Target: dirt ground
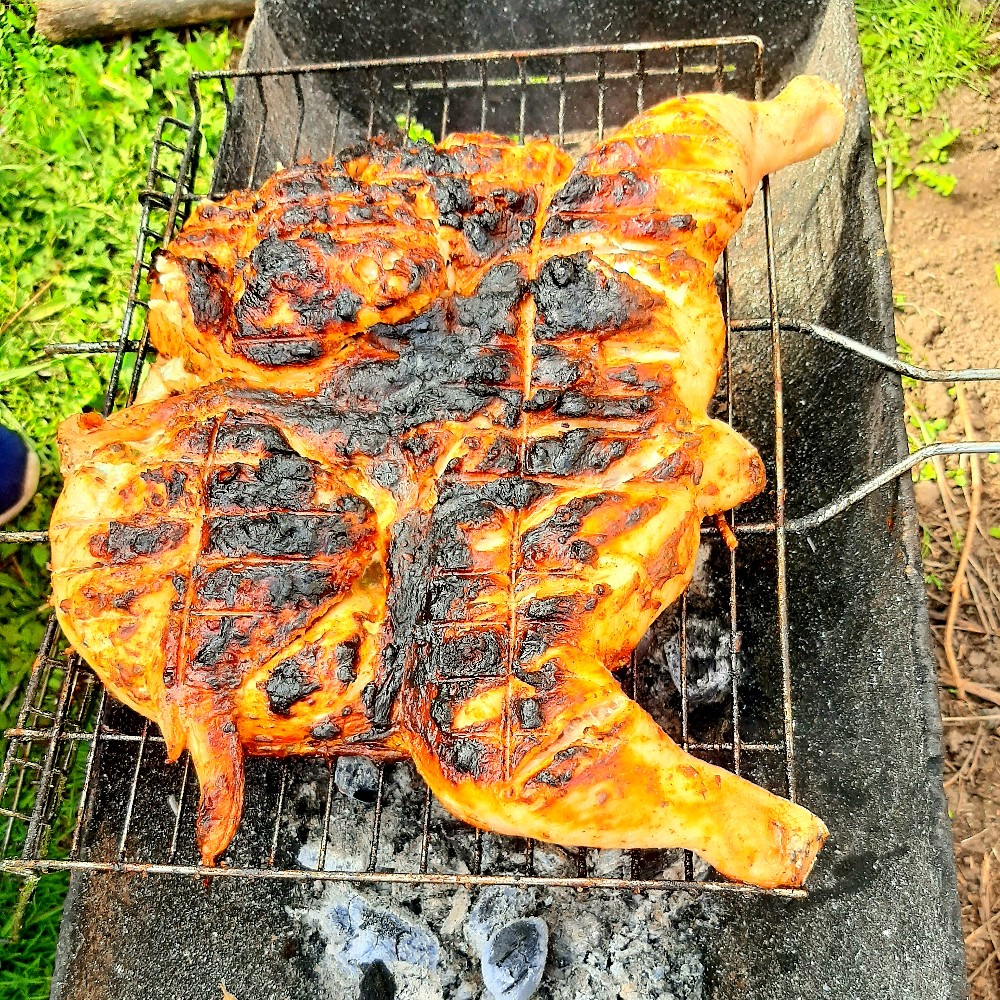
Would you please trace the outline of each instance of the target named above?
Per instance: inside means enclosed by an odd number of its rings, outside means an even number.
[[[924,531],[925,573],[937,578],[927,584],[931,622],[939,657],[945,748],[945,786],[952,817],[971,1000],[1000,999],[1000,539],[989,537],[989,528],[1000,525],[1000,464],[979,460],[980,489],[974,489],[971,464],[966,460],[963,476],[917,483],[917,500]],[[943,107],[951,126],[962,130],[951,161],[944,168],[959,179],[953,195],[945,198],[923,189],[912,196],[896,191],[890,239],[897,308],[897,335],[910,348],[913,362],[935,368],[1000,366],[1000,227],[1000,75],[996,75],[986,97],[967,89],[956,94]],[[1000,382],[966,385],[964,411],[946,385],[922,384],[909,390],[907,407],[913,435],[920,439],[920,421],[940,440],[958,440],[970,432],[979,439],[1000,439]],[[949,638],[946,627],[953,586],[968,533],[969,509],[979,492],[980,511],[970,553],[963,570],[954,630]],[[982,686],[965,698],[959,696],[944,647],[950,637],[961,679]],[[937,420],[948,420],[946,429],[935,431]],[[947,467],[957,471],[960,462],[948,459]]]

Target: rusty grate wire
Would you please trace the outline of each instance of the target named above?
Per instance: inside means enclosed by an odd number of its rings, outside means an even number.
[[[187,754],[178,765],[166,765],[162,738],[150,724],[110,699],[87,666],[71,653],[52,618],[36,659],[0,773],[0,872],[31,879],[46,871],[92,869],[120,872],[308,880],[458,884],[511,883],[638,890],[687,888],[756,893],[765,891],[725,881],[685,852],[566,850],[472,830],[445,814],[406,764],[382,765],[372,804],[359,804],[336,791],[332,761],[251,760],[244,824],[220,868],[201,868],[194,844],[195,779]],[[541,120],[550,136],[571,149],[667,96],[707,89],[761,97],[763,43],[753,35],[727,38],[355,62],[198,74],[191,77],[192,123],[163,118],[151,154],[127,305],[117,342],[52,345],[52,353],[106,352],[114,356],[103,412],[134,401],[148,353],[144,294],[151,253],[167,242],[198,196],[259,184],[279,163],[326,156],[362,137],[393,128],[434,131],[489,129],[521,137]],[[916,452],[811,514],[786,520],[781,337],[790,333],[820,338],[901,375],[952,381],[1000,377],[1000,371],[926,372],[818,326],[780,319],[769,183],[762,182],[764,259],[755,265],[766,275],[769,317],[735,322],[730,316],[730,253],[722,256],[723,302],[728,354],[718,401],[720,414],[734,421],[738,381],[730,350],[733,336],[762,335],[769,339],[773,380],[773,440],[760,449],[768,465],[769,508],[756,520],[727,519],[743,544],[733,553],[715,527],[703,527],[719,631],[728,637],[729,689],[724,705],[707,711],[689,697],[692,618],[686,593],[676,613],[680,692],[634,657],[622,683],[686,749],[795,799],[795,772],[785,549],[787,534],[814,528],[933,455],[1000,452],[1000,442],[935,445]],[[226,149],[209,183],[200,170],[202,101],[223,100],[227,112]],[[763,605],[747,608],[745,575],[750,558],[774,575]],[[45,532],[0,532],[0,543],[42,544]],[[245,114],[260,121],[253,135],[235,126]],[[385,830],[413,832],[403,848]],[[767,890],[772,894],[801,897],[803,890]],[[303,860],[302,847],[311,840],[316,851]]]

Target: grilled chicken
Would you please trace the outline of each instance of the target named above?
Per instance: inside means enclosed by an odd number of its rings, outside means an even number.
[[[167,382],[176,389],[233,374],[253,385],[312,396],[345,361],[358,365],[363,354],[384,355],[378,340],[359,336],[376,324],[399,325],[427,311],[435,302],[456,292],[472,293],[487,269],[506,258],[525,264],[533,257],[535,224],[554,188],[568,177],[572,164],[568,156],[546,140],[531,139],[521,146],[495,135],[453,136],[437,147],[422,143],[402,147],[377,139],[334,160],[303,165],[274,174],[258,192],[235,192],[222,201],[199,206],[176,239],[155,260],[149,323],[152,343],[164,358],[183,360],[183,368],[167,367]]]
[[[573,846],[690,848],[730,878],[766,887],[801,885],[827,833],[810,812],[680,750],[613,679],[655,618],[683,592],[694,570],[701,521],[756,494],[765,480],[756,450],[728,426],[705,416],[724,352],[724,325],[711,273],[764,173],[817,152],[839,135],[843,112],[832,86],[800,77],[773,102],[752,104],[717,95],[672,100],[646,112],[570,167],[564,155],[540,139],[521,149],[496,136],[453,137],[441,146],[372,144],[332,162],[277,173],[263,188],[200,210],[159,261],[151,328],[168,370],[160,389],[205,385],[104,418],[91,414],[70,419],[59,432],[66,486],[51,520],[54,602],[66,634],[117,697],[160,725],[172,759],[189,748],[202,786],[197,835],[205,863],[212,864],[232,839],[242,810],[243,754],[364,754],[383,759],[410,758],[448,811],[481,828]]]

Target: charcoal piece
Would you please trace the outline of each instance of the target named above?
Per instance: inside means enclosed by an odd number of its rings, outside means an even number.
[[[337,789],[344,795],[366,803],[375,803],[377,795],[379,773],[377,765],[367,758],[352,756],[343,756],[338,758],[335,769],[334,779]]]
[[[359,1000],[392,1000],[396,997],[397,987],[395,979],[391,972],[381,959],[365,966],[359,989]]]
[[[732,642],[728,623],[714,618],[700,616],[689,611],[687,618],[687,698],[691,706],[715,704],[725,701],[732,693]],[[678,692],[682,687],[680,621],[676,609],[663,615],[653,626],[637,650],[637,657],[646,663],[653,673],[667,670]],[[737,676],[740,670],[740,653],[736,656]]]
[[[547,956],[548,940],[548,929],[544,921],[536,916],[517,920],[502,927],[491,937],[481,959],[481,965],[484,985],[495,1000],[526,1000],[535,994],[541,982]]]
[[[514,886],[491,886],[483,889],[470,912],[466,927],[466,934],[471,945],[481,954],[485,951],[489,940],[500,928],[530,914],[536,903],[536,895],[533,890],[522,889]]]

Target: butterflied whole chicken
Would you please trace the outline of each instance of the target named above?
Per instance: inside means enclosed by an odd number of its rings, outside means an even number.
[[[815,153],[839,136],[843,110],[832,86],[799,77],[774,101],[755,104],[715,94],[672,100],[645,112],[574,164],[544,139],[519,147],[493,135],[453,136],[439,146],[374,142],[332,161],[280,171],[260,189],[200,208],[159,260],[150,324],[161,358],[154,395],[187,389],[104,418],[89,414],[68,420],[59,433],[66,483],[51,526],[55,606],[67,636],[117,697],[160,725],[172,759],[189,748],[202,786],[197,831],[204,862],[213,863],[235,833],[242,807],[244,754],[364,754],[383,759],[410,758],[447,810],[480,828],[569,845],[628,848],[689,847],[730,878],[767,887],[801,885],[827,833],[812,813],[682,751],[613,679],[654,619],[683,592],[694,571],[701,521],[760,492],[765,474],[755,449],[727,425],[705,416],[724,354],[724,324],[713,281],[713,263],[737,227],[763,174]]]

